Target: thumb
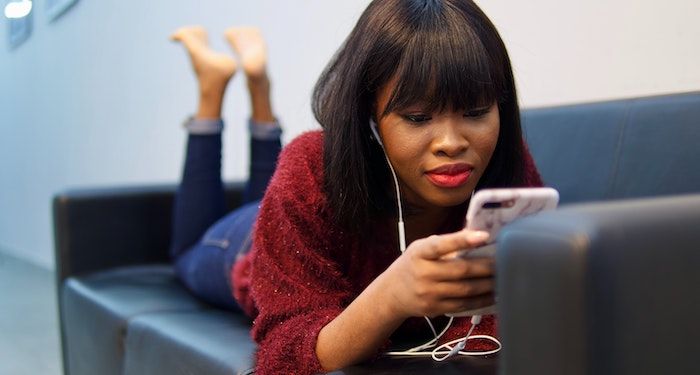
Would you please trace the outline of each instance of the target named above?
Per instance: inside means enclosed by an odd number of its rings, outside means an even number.
[[[488,240],[489,236],[487,232],[464,229],[450,234],[440,235],[434,235],[424,239],[425,243],[420,254],[424,259],[435,260],[439,259],[448,254],[460,250],[469,249],[483,244]]]

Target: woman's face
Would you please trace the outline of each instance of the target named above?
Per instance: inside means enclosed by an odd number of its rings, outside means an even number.
[[[393,112],[380,118],[394,89],[395,83],[391,82],[378,91],[375,116],[386,152],[398,176],[403,198],[415,207],[425,209],[456,206],[466,201],[486,169],[496,146],[500,127],[500,120],[498,107],[495,103],[490,106],[460,111],[451,109],[438,113],[425,113],[419,107]]]

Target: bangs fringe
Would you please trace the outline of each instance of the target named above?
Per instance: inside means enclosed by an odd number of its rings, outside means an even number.
[[[478,33],[468,25],[472,24],[462,19],[427,12],[414,24],[415,31],[400,57],[393,78],[397,83],[383,114],[416,106],[427,112],[440,112],[448,109],[455,110],[467,110],[486,107],[497,101],[502,102],[504,98],[506,78],[502,68],[503,64],[490,56],[488,50],[480,39]],[[454,12],[446,14],[455,16]]]

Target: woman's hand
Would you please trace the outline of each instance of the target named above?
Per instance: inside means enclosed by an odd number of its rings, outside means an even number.
[[[434,316],[487,306],[493,303],[493,274],[494,262],[492,258],[466,258],[458,255],[460,250],[469,250],[484,244],[488,237],[487,233],[463,230],[455,233],[430,237],[414,241],[402,255],[364,290],[343,312],[320,330],[316,346],[316,353],[323,368],[327,370],[336,369],[371,358],[390,336],[407,318],[417,316]]]
[[[489,233],[466,230],[444,235],[435,235],[414,241],[406,250],[382,275],[388,299],[396,314],[404,318],[420,316],[435,316],[488,306],[494,303],[493,288],[494,259],[489,257],[469,259],[458,255],[459,250],[469,250],[485,244]]]

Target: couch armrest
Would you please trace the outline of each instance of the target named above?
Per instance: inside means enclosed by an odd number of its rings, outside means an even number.
[[[700,330],[697,319],[700,314],[700,199],[699,194],[683,196],[579,205],[525,219],[506,228],[499,237],[497,255],[497,287],[501,334],[504,342],[500,367],[503,374],[633,374],[692,373],[697,371],[696,353]]]
[[[177,185],[153,186],[73,190],[57,194],[53,200],[53,210],[56,270],[58,286],[66,277],[125,265],[170,262],[168,253],[171,228],[171,205]],[[226,185],[227,205],[231,208],[239,206],[244,183],[239,181]]]

